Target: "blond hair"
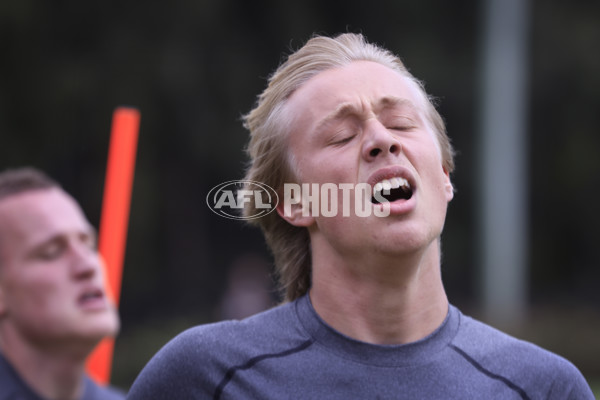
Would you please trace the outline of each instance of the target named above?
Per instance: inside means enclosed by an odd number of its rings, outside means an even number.
[[[290,120],[286,115],[286,100],[301,86],[318,73],[331,69],[342,67],[356,61],[370,61],[379,63],[398,72],[417,85],[425,100],[427,118],[436,134],[440,147],[444,169],[449,173],[454,169],[454,152],[446,131],[443,120],[435,108],[431,99],[426,93],[421,82],[410,74],[400,59],[389,51],[366,41],[362,35],[346,33],[333,38],[321,36],[314,36],[301,48],[287,58],[269,78],[267,88],[259,95],[255,108],[244,116],[244,125],[250,132],[250,140],[247,150],[250,160],[245,179],[265,183],[280,193],[284,183],[294,181],[294,170],[290,153],[287,148]],[[307,229],[291,225],[274,212],[261,218],[251,219],[251,223],[260,226],[274,257],[277,276],[286,300],[291,301],[303,295],[308,291],[311,281],[311,259],[310,240]],[[256,211],[253,204],[246,203],[244,211],[245,216],[255,215]]]

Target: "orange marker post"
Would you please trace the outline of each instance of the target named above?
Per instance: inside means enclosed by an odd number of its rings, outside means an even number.
[[[118,307],[120,293],[131,197],[140,119],[140,112],[136,108],[120,107],[114,111],[113,115],[104,192],[99,234],[99,251],[105,263],[107,292]],[[104,385],[109,383],[114,346],[114,339],[106,338],[97,346],[88,358],[86,365],[88,373],[97,382]]]

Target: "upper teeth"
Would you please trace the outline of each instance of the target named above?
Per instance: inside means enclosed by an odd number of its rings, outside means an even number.
[[[402,186],[410,189],[410,185],[406,179],[399,177],[395,177],[390,179],[385,179],[375,184],[373,189],[375,193],[376,192],[384,190],[389,191],[390,189],[394,189],[398,188]]]

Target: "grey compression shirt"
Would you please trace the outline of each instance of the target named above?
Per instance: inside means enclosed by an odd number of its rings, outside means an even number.
[[[321,400],[376,399],[462,399],[552,399],[593,400],[594,396],[581,373],[567,360],[532,344],[516,339],[462,314],[457,308],[451,306],[444,322],[434,333],[419,341],[404,345],[372,345],[344,336],[327,325],[315,312],[307,295],[299,299],[241,321],[228,321],[192,328],[177,336],[154,356],[135,381],[128,396],[130,400],[213,399],[231,400],[250,399],[317,399]]]

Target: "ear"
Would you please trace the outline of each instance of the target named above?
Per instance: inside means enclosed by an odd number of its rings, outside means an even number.
[[[285,220],[293,226],[302,227],[308,227],[316,221],[312,215],[311,211],[307,204],[305,210],[305,201],[302,197],[300,191],[289,190],[287,186],[282,196],[280,192],[280,197],[284,201],[280,201],[276,208],[277,213]]]
[[[446,195],[447,202],[449,202],[453,199],[454,195],[454,188],[451,181],[449,172],[444,168],[443,167],[443,172],[445,177],[444,180],[444,187]]]

